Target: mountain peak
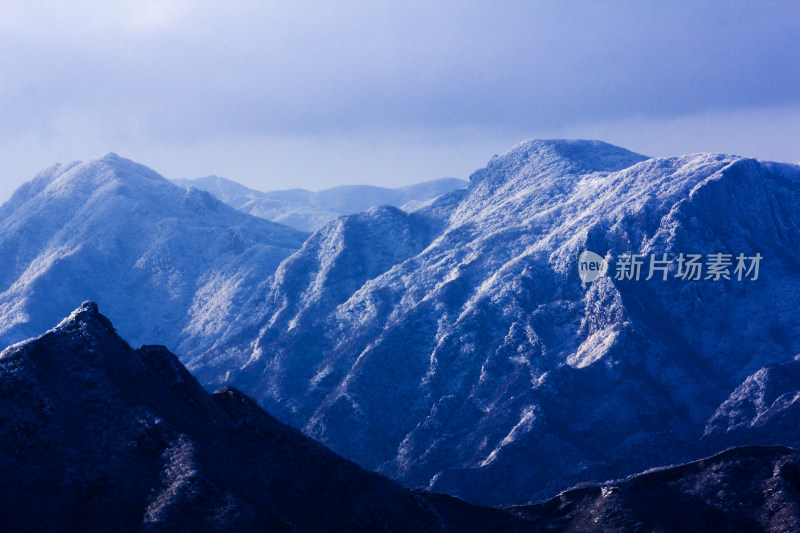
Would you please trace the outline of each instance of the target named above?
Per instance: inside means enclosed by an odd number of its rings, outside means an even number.
[[[101,157],[87,161],[82,166],[93,169],[100,165],[110,167],[114,173],[113,177],[120,179],[129,179],[133,177],[139,180],[144,179],[160,182],[168,182],[168,180],[150,168],[142,164],[121,156],[113,152],[109,152]]]
[[[57,197],[70,204],[83,205],[101,189],[117,192],[121,189],[147,194],[146,190],[155,195],[164,195],[164,188],[172,186],[168,180],[148,167],[110,152],[101,157],[85,161],[76,161],[66,165],[58,165],[44,171],[34,180],[35,186],[20,187],[27,192],[23,196],[13,197],[9,203],[12,210],[37,197],[52,199]]]
[[[482,181],[496,182],[500,178],[515,175],[524,170],[526,174],[574,175],[595,172],[612,172],[622,170],[649,158],[606,142],[592,140],[554,139],[532,139],[520,143],[501,155],[493,157],[486,167],[477,171],[469,177],[472,184]]]
[[[587,170],[610,171],[620,170],[638,162],[648,159],[648,157],[606,142],[595,140],[569,139],[536,139],[524,141],[513,148],[506,153],[508,154],[521,152],[530,156],[547,157],[553,156],[572,161],[581,165]]]
[[[99,313],[98,307],[96,303],[92,301],[84,301],[78,309],[79,311],[83,311],[88,313],[91,315],[98,315]]]
[[[0,292],[5,292],[4,320],[0,321],[0,339],[7,344],[17,343],[51,328],[86,299],[97,301],[106,315],[115,320],[121,334],[139,346],[149,339],[174,349],[186,340],[199,347],[214,343],[219,330],[227,327],[228,304],[238,298],[245,298],[252,288],[273,273],[280,261],[300,247],[308,234],[236,211],[205,192],[178,188],[152,169],[112,153],[91,161],[52,167],[24,186],[0,210],[0,256],[16,258],[0,270]],[[95,306],[85,305],[71,315],[72,321],[101,320]],[[30,296],[39,294],[47,303],[35,304]],[[222,286],[225,279],[237,279],[235,284]],[[180,351],[195,354],[190,346]]]
[[[88,336],[97,337],[96,333],[102,332],[103,335],[111,334],[116,337],[116,331],[110,320],[100,313],[97,304],[92,301],[84,301],[80,306],[73,311],[52,330],[49,332],[58,333],[63,333],[76,329],[84,333],[90,332]]]

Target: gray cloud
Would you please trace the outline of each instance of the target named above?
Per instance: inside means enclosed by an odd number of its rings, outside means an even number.
[[[158,170],[194,172],[198,166],[261,186],[294,185],[285,174],[304,153],[333,153],[333,147],[366,160],[348,168],[348,153],[329,159],[343,160],[344,170],[326,170],[327,160],[305,165],[304,175],[331,173],[355,181],[401,180],[385,168],[409,173],[436,159],[427,176],[406,176],[408,182],[444,172],[434,149],[471,161],[492,156],[458,151],[478,149],[532,135],[608,131],[608,124],[639,128],[683,117],[793,108],[800,103],[800,38],[797,32],[800,10],[798,3],[664,2],[436,2],[430,3],[336,2],[220,2],[216,3],[140,2],[61,4],[19,2],[0,6],[0,142],[1,172],[9,186],[56,159],[86,158],[112,149],[128,156],[142,154]],[[391,144],[406,142],[397,150],[418,161],[405,169],[386,164]],[[272,156],[284,160],[271,166],[256,147],[268,142],[293,150]],[[299,185],[314,186],[322,178],[298,176]],[[637,137],[617,128],[610,136]],[[660,141],[667,149],[675,140],[665,137]],[[785,154],[784,159],[800,159],[797,152]],[[180,152],[184,164],[169,157]],[[464,170],[457,160],[451,173]]]

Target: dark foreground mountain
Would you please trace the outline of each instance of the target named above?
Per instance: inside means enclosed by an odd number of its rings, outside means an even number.
[[[759,368],[793,359],[800,351],[800,167],[713,153],[652,160],[600,141],[526,141],[473,174],[469,188],[445,195],[412,213],[384,206],[333,221],[313,234],[256,293],[232,334],[189,366],[206,382],[233,384],[254,397],[272,413],[349,458],[411,486],[450,493],[482,505],[522,504],[550,496],[576,483],[624,477],[657,465],[685,463],[731,446],[705,435],[711,419],[738,386]],[[578,274],[578,257],[587,249],[609,261],[609,275],[584,284]],[[788,423],[761,444],[790,445],[800,441],[799,426]],[[617,276],[626,254],[638,254],[643,264],[638,280]],[[699,256],[702,275],[681,277],[679,257]],[[724,276],[714,277],[708,264],[719,253],[730,263]],[[748,272],[736,272],[738,256],[762,259],[757,277],[748,259]],[[649,271],[652,258],[664,260],[666,271]]]
[[[293,189],[263,192],[251,189],[233,181],[214,176],[188,180],[172,180],[176,184],[183,187],[192,187],[208,192],[229,205],[244,212],[305,231],[314,231],[331,220],[343,215],[354,214],[376,206],[387,205],[409,209],[441,195],[468,186],[466,181],[454,178],[442,178],[397,188],[390,188],[368,185],[345,185],[319,191],[310,191],[303,189]]]
[[[503,511],[473,507],[452,498],[409,491],[346,460],[269,416],[247,397],[232,388],[208,394],[169,351],[154,345],[134,350],[117,336],[110,322],[88,301],[58,326],[41,337],[6,349],[0,356],[0,531],[502,531],[527,530],[526,522]]]
[[[731,449],[710,458],[684,465],[645,473],[625,480],[570,490],[545,503],[511,510],[519,516],[527,518],[535,525],[547,531],[585,532],[594,531],[635,532],[658,531],[709,532],[745,532],[768,531],[790,533],[800,530],[800,453],[790,449],[778,447],[750,447]]]
[[[548,502],[532,506],[502,510],[475,507],[448,496],[409,491],[346,460],[292,428],[276,421],[246,396],[229,387],[209,395],[165,347],[147,346],[134,350],[122,340],[92,302],[85,303],[55,328],[37,339],[8,348],[0,354],[0,531],[431,531],[714,531],[796,531],[799,524],[800,458],[792,449],[756,448],[733,450],[704,461],[642,475],[630,480],[569,491]]]

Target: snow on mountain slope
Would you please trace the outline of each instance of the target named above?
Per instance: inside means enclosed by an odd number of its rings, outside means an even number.
[[[471,177],[469,190],[449,193],[404,218],[389,209],[348,217],[322,228],[276,271],[275,278],[256,295],[248,330],[220,343],[238,346],[242,369],[227,377],[274,413],[348,457],[412,486],[426,486],[485,504],[522,503],[557,492],[576,482],[621,477],[652,466],[695,459],[706,422],[739,382],[762,366],[786,360],[800,352],[800,319],[794,311],[800,303],[800,168],[711,153],[653,160],[604,143],[587,141],[529,141],[494,159]],[[586,248],[610,260],[612,276],[621,254],[762,254],[764,260],[758,281],[674,279],[676,263],[670,265],[670,280],[626,281],[606,277],[585,285],[578,279],[577,257]],[[253,346],[243,348],[246,337],[259,329]]]
[[[745,379],[719,407],[706,425],[704,436],[710,447],[740,443],[769,444],[774,443],[785,443],[796,448],[800,446],[800,361],[799,356],[787,362],[770,365],[762,368]]]
[[[53,329],[38,338],[8,348],[0,354],[0,528],[6,531],[423,531],[536,531],[524,521],[501,510],[477,508],[451,498],[406,490],[379,475],[366,471],[271,417],[246,396],[230,387],[209,395],[165,347],[148,345],[134,350],[117,335],[110,321],[87,301]]]
[[[456,189],[465,188],[468,182],[453,178],[444,178],[393,189],[368,185],[346,185],[315,192],[299,189],[263,192],[250,189],[230,180],[214,176],[190,180],[173,180],[178,185],[184,187],[194,187],[211,193],[224,202],[244,212],[306,231],[314,231],[332,219],[342,215],[357,213],[376,206],[387,205],[398,207],[406,206],[415,207],[426,201]]]
[[[0,209],[0,254],[5,259],[0,269],[0,344],[5,346],[30,337],[50,327],[78,303],[90,297],[104,305],[125,336],[133,342],[156,341],[191,356],[210,347],[236,317],[241,302],[249,296],[255,286],[272,274],[281,260],[300,247],[307,235],[302,232],[247,215],[228,206],[203,191],[181,189],[146,167],[111,153],[97,160],[53,166],[19,189]]]

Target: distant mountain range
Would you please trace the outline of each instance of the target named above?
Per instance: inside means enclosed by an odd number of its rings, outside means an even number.
[[[251,189],[233,181],[214,176],[195,179],[172,180],[174,184],[184,187],[193,187],[210,193],[227,204],[247,213],[305,231],[314,231],[338,216],[358,213],[375,206],[388,205],[399,207],[414,208],[449,191],[467,187],[468,181],[452,178],[443,178],[398,188],[387,188],[369,185],[346,185],[314,192],[302,189],[293,189],[264,192]]]
[[[199,381],[209,388],[233,386],[255,399],[281,422],[291,424],[349,459],[409,486],[447,493],[481,505],[525,504],[545,499],[578,483],[620,478],[657,466],[689,462],[736,445],[800,445],[796,408],[800,392],[796,358],[800,351],[800,167],[711,153],[654,160],[598,141],[525,141],[471,175],[469,186],[402,209],[385,204],[331,220],[311,234],[248,215],[197,189],[182,189],[146,168],[112,154],[95,161],[51,167],[0,208],[0,291],[0,342],[10,344],[45,331],[86,297],[97,301],[131,343],[160,343],[175,351]],[[706,268],[713,254],[729,254],[728,279],[680,279],[681,257],[699,253]],[[589,249],[609,263],[608,275],[586,284],[579,278],[578,256]],[[757,279],[736,279],[737,255],[762,258]],[[617,276],[630,253],[645,261],[640,281]],[[645,281],[651,259],[665,256],[665,276]]]
[[[379,475],[368,472],[271,417],[241,392],[227,387],[209,395],[165,347],[145,345],[135,351],[117,335],[113,327],[92,302],[86,302],[53,329],[38,338],[7,349],[0,354],[0,527],[10,531],[455,531],[609,531],[642,529],[666,531],[707,530],[746,530],[791,531],[800,525],[797,505],[800,462],[797,452],[779,448],[749,448],[732,450],[708,460],[645,474],[628,480],[573,490],[543,504],[502,510],[475,507],[449,497],[404,489]]]

